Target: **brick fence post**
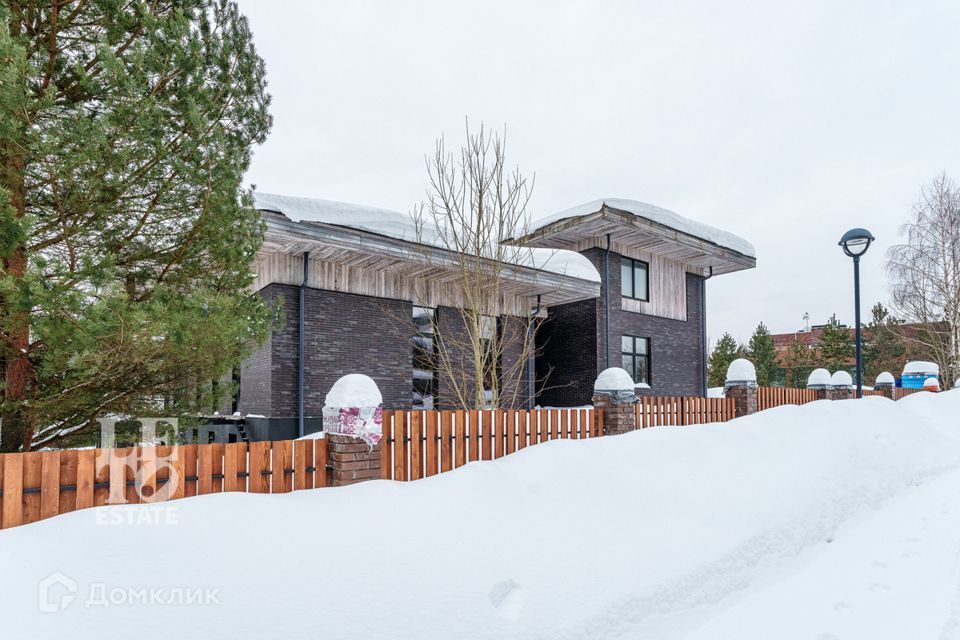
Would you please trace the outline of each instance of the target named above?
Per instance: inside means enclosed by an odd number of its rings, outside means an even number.
[[[371,446],[362,440],[353,436],[329,433],[325,435],[327,446],[328,463],[331,469],[331,486],[343,486],[380,478],[380,461],[381,443]]]
[[[832,399],[830,392],[831,388],[831,376],[828,370],[823,368],[818,368],[811,372],[808,378],[806,388],[816,392],[815,396],[815,400],[825,400]]]
[[[593,404],[595,409],[598,413],[602,410],[603,420],[602,427],[604,436],[627,433],[636,429],[636,399],[635,385],[631,376],[623,369],[614,367],[604,370],[598,377],[594,385]]]
[[[725,396],[734,400],[734,417],[740,417],[758,412],[758,391],[755,367],[748,359],[736,359],[728,367],[725,385]]]
[[[847,372],[842,370],[837,370],[831,377],[831,387],[830,396],[832,400],[841,400],[852,399],[854,396],[852,376]]]
[[[327,446],[327,455],[331,486],[342,486],[379,478],[382,428],[382,396],[375,382],[364,374],[349,374],[338,379],[327,394],[323,411],[323,428]]]
[[[875,382],[874,389],[882,396],[890,399],[894,399],[895,380],[892,374],[888,372],[883,372],[878,375]]]

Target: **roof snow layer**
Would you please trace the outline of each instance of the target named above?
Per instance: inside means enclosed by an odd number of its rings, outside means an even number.
[[[410,215],[382,208],[320,199],[295,197],[259,192],[254,192],[254,205],[256,209],[280,213],[294,221],[326,224],[359,230],[409,242],[418,242],[444,248],[435,231],[425,229],[419,235]],[[561,249],[519,248],[515,263],[549,272],[599,283],[601,279],[598,271],[586,257],[576,252]]]
[[[640,201],[618,198],[604,198],[582,204],[563,211],[534,220],[530,233],[534,232],[560,220],[575,218],[597,212],[604,206],[626,212],[652,221],[672,229],[754,258],[756,257],[756,251],[752,244],[733,233],[692,220],[667,209]]]

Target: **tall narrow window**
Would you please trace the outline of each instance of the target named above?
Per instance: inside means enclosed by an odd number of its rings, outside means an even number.
[[[637,384],[642,383],[650,384],[650,339],[648,338],[623,335],[621,340],[622,344],[622,368],[626,370]]]
[[[412,339],[412,359],[413,365],[412,398],[411,404],[413,409],[434,409],[437,386],[437,362],[434,326],[435,309],[413,306],[413,320],[415,333]]]
[[[648,263],[630,258],[621,257],[621,288],[622,296],[644,301],[649,301],[649,268]]]
[[[484,359],[483,367],[484,383],[484,391],[486,406],[492,406],[493,398],[494,379],[499,377],[499,361],[495,362],[495,340],[499,332],[499,319],[491,316],[483,316],[481,320],[480,335],[481,347]]]

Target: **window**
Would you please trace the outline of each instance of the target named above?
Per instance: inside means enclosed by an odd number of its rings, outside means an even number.
[[[435,309],[413,306],[413,321],[415,332],[412,341],[413,376],[412,385],[412,409],[434,409],[437,386],[437,353],[434,328]]]
[[[621,257],[621,288],[622,296],[639,300],[649,301],[649,268],[646,262],[624,257]]]
[[[650,384],[650,339],[646,338],[623,335],[621,339],[622,345],[622,368],[626,370],[637,384],[642,383]]]
[[[495,341],[500,333],[500,323],[499,318],[483,315],[480,319],[480,335],[481,347],[484,359],[483,367],[484,385],[484,394],[488,408],[493,406],[493,394],[494,380],[500,378],[500,360],[494,361],[498,354],[494,353],[498,347]]]

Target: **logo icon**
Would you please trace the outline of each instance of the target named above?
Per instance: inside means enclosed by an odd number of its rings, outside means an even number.
[[[55,613],[63,611],[70,606],[75,599],[78,589],[78,583],[59,571],[40,581],[38,588],[38,602],[39,610],[43,613]]]

